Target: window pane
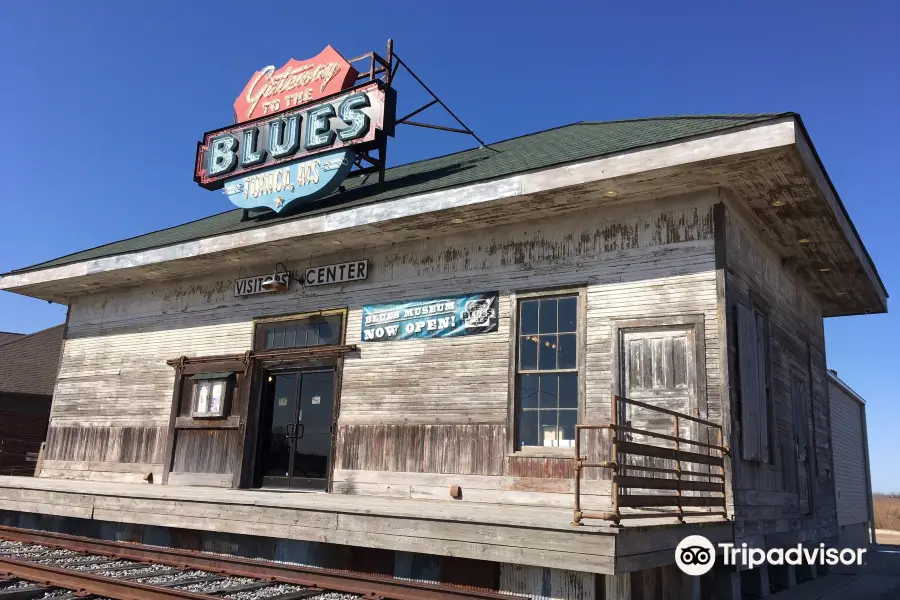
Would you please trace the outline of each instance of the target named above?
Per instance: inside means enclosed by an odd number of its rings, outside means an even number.
[[[329,345],[338,344],[340,340],[340,334],[341,316],[332,316],[326,318],[319,328],[319,337],[321,345]]]
[[[538,300],[525,301],[521,303],[521,308],[519,324],[519,334],[532,334],[538,332]]]
[[[342,332],[342,318],[339,314],[326,317],[308,318],[262,326],[260,330],[265,332],[264,349],[303,347],[340,343]]]
[[[559,374],[559,408],[578,408],[578,377],[576,373]]]
[[[519,399],[519,407],[523,409],[538,408],[538,381],[539,377],[536,375],[522,375],[520,380]]]
[[[539,329],[539,333],[555,333],[557,330],[557,299],[547,299],[545,300],[540,300]]]
[[[540,409],[555,409],[558,404],[557,396],[558,394],[558,383],[559,377],[556,375],[546,375],[540,375]]]
[[[220,381],[212,384],[209,406],[209,412],[215,414],[219,413],[221,410],[221,405],[224,393],[225,383]]]
[[[518,335],[519,371],[538,371],[538,373],[519,373],[516,395],[516,428],[517,446],[560,447],[572,447],[574,443],[579,401],[578,372],[556,373],[551,371],[577,369],[578,296],[565,296],[524,300],[519,303]]]
[[[308,333],[310,326],[309,321],[304,321],[296,325],[295,324],[296,335],[295,342],[297,347],[304,347],[309,345],[307,341],[308,339]]]
[[[210,387],[208,381],[203,383],[199,384],[198,393],[198,398],[196,406],[196,413],[206,413],[208,409],[208,403]]]
[[[520,370],[534,370],[537,368],[538,346],[538,336],[527,336],[525,337],[520,337]]]
[[[540,416],[540,433],[541,445],[546,446],[558,446],[557,425],[557,411],[549,410],[550,411],[541,410],[537,411]]]
[[[577,321],[577,297],[559,298],[558,306],[559,332],[575,332]]]
[[[559,415],[559,433],[560,441],[559,445],[565,447],[574,447],[575,426],[577,419],[577,410],[560,410]]]
[[[519,411],[517,429],[519,446],[535,446],[540,445],[538,442],[538,417],[539,411],[532,410],[528,411]]]
[[[286,327],[285,332],[284,347],[295,347],[296,343],[296,336],[297,332],[296,327]]]
[[[539,337],[539,369],[544,370],[552,370],[557,368],[557,335],[551,335],[547,336],[543,335]]]
[[[572,369],[576,368],[576,334],[559,335],[558,369]]]
[[[319,325],[322,323],[317,321],[318,322],[311,322],[306,326],[307,332],[306,342],[306,346],[315,346],[319,345]]]

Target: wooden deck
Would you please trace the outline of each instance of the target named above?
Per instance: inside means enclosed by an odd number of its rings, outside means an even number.
[[[0,477],[0,509],[106,521],[224,532],[394,550],[608,574],[625,572],[673,563],[673,549],[684,536],[701,532],[714,541],[733,540],[733,523],[720,519],[701,519],[678,526],[673,519],[636,519],[617,529],[599,521],[578,527],[571,525],[572,510],[559,508],[495,505],[432,500],[408,500],[316,493],[258,491],[10,477]]]

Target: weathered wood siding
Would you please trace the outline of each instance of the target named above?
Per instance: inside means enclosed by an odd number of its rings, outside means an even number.
[[[822,539],[836,534],[835,508],[830,443],[828,395],[826,386],[825,347],[822,313],[815,301],[794,279],[782,265],[776,253],[764,244],[738,206],[729,203],[725,215],[725,289],[728,341],[729,387],[731,391],[733,436],[732,459],[736,530],[738,537],[780,534],[779,541]],[[749,429],[740,419],[742,381],[739,354],[738,305],[751,308],[751,293],[767,306],[769,333],[769,373],[773,419],[768,463],[743,459],[742,428]],[[811,478],[811,514],[801,508],[795,426],[804,427],[808,441]],[[806,423],[795,424],[792,387],[796,379],[805,385]],[[753,422],[764,422],[766,417],[760,416]]]
[[[834,473],[836,493],[836,507],[838,523],[841,526],[869,522],[869,491],[868,486],[864,427],[865,409],[863,405],[829,379],[828,387],[831,415],[831,428],[833,439]]]
[[[70,322],[51,412],[51,426],[151,426],[168,427],[175,372],[164,360],[185,356],[246,352],[250,347],[252,325],[246,317],[239,321],[231,320],[224,309],[220,314],[206,312],[211,307],[195,306],[196,312],[182,305],[183,314],[172,315],[173,305],[189,301],[182,284],[174,284],[173,289],[141,288],[124,290],[118,295],[88,296],[73,302],[70,312]],[[198,290],[196,301],[202,301],[202,291]]]
[[[164,478],[167,483],[185,485],[213,485],[217,487],[232,487],[234,479],[240,469],[243,447],[243,435],[246,429],[248,405],[248,397],[240,392],[245,380],[245,372],[234,374],[232,382],[227,386],[228,400],[223,400],[230,409],[226,418],[192,419],[194,382],[188,374],[182,378],[181,392],[175,412],[176,417],[173,424],[175,429],[172,439],[171,461],[168,465],[169,473]],[[208,372],[218,372],[227,370],[226,363],[214,363],[203,369]]]
[[[412,425],[390,424],[358,425],[350,424],[342,426],[339,430],[337,447],[339,451],[335,467],[349,470],[402,471],[414,473],[468,474],[477,475],[496,475],[501,473],[505,450],[506,426],[496,424],[464,425]]]
[[[478,489],[493,489],[498,499],[521,491],[533,479],[559,480],[550,488],[533,487],[549,503],[570,502],[571,461],[567,458],[507,456],[511,294],[529,290],[586,287],[584,421],[606,421],[613,387],[613,324],[620,320],[685,315],[704,320],[706,402],[700,409],[713,420],[721,419],[719,351],[713,221],[713,205],[720,200],[717,190],[702,194],[642,202],[434,238],[318,257],[286,256],[284,262],[292,269],[364,258],[370,261],[368,280],[343,286],[324,286],[286,294],[233,298],[232,279],[268,272],[273,266],[239,264],[203,279],[173,281],[166,286],[125,288],[109,293],[86,296],[74,302],[50,428],[168,427],[174,374],[164,361],[176,357],[245,352],[251,348],[254,318],[348,306],[347,343],[359,343],[361,350],[345,359],[339,413],[335,492],[393,494],[391,473],[493,477],[494,482],[477,481]],[[361,305],[496,289],[500,294],[500,328],[496,333],[438,340],[361,344]],[[351,472],[381,472],[385,483],[369,480],[346,486]],[[85,460],[60,448],[53,451],[58,460]],[[212,455],[208,474],[223,472]],[[191,440],[197,448],[210,440]],[[414,478],[400,485],[414,487]]]
[[[87,479],[101,481],[124,481],[137,482],[150,472],[158,482],[162,474],[162,465],[165,452],[166,428],[157,426],[81,426],[59,425],[48,428],[45,456],[40,473],[41,477],[73,479]]]

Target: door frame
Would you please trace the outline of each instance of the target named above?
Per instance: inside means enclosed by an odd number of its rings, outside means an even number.
[[[303,375],[311,373],[321,373],[325,372],[333,374],[331,433],[331,442],[327,458],[328,462],[324,492],[328,491],[331,481],[331,476],[333,469],[336,431],[336,411],[337,371],[334,366],[305,367],[297,368],[281,366],[274,368],[261,370],[260,375],[261,383],[265,383],[266,378],[273,375],[294,374],[298,375],[296,384],[297,402],[294,419],[296,421],[302,408]],[[260,436],[261,429],[257,429],[256,447],[255,451],[257,456],[252,467],[255,476],[258,465]],[[260,415],[264,405],[265,387],[261,385],[259,392],[259,407]],[[286,479],[312,479],[296,477],[293,474],[294,448],[292,448],[289,469],[292,474]],[[283,488],[276,487],[264,488],[271,491],[288,491],[301,489],[290,486]],[[316,487],[301,491],[319,491]],[[298,438],[294,438],[294,445]]]
[[[700,418],[709,419],[708,412],[707,382],[706,371],[705,318],[702,313],[677,315],[611,319],[611,360],[610,364],[611,386],[611,394],[623,396],[624,372],[622,360],[624,353],[624,333],[635,330],[646,329],[691,328],[694,336],[694,360],[696,368],[696,395],[697,407],[700,411]],[[609,414],[610,421],[614,415]]]
[[[797,487],[798,506],[801,516],[808,516],[814,514],[815,477],[813,459],[815,452],[814,441],[811,436],[810,423],[812,419],[811,394],[811,381],[807,380],[801,370],[792,365],[789,372],[790,382],[789,396],[791,407],[791,419],[792,423],[791,436],[792,445],[795,449],[793,460],[796,470],[796,479],[794,483]],[[806,449],[806,460],[802,466],[799,459],[799,448],[796,444],[798,425],[795,418],[798,407],[802,412],[802,427]],[[800,504],[800,497],[802,484],[801,469],[805,469],[807,478],[806,486],[807,500],[805,509]],[[799,381],[802,386],[802,393],[799,398],[794,397],[794,381]],[[799,401],[799,406],[795,403]]]
[[[329,463],[325,491],[331,493],[335,465],[338,430],[337,424],[340,410],[340,401],[343,373],[343,355],[299,360],[268,359],[255,361],[252,370],[251,397],[241,479],[240,488],[252,488],[257,474],[261,420],[265,379],[271,372],[304,372],[334,370],[334,404],[332,420],[333,433],[328,458]]]
[[[315,311],[258,317],[254,319],[251,346],[254,350],[248,353],[249,357],[246,392],[249,396],[246,428],[240,470],[235,479],[235,488],[250,488],[256,475],[260,420],[264,372],[274,370],[309,370],[334,368],[334,387],[333,432],[329,456],[329,466],[325,492],[331,493],[333,485],[333,475],[337,459],[338,421],[340,413],[344,363],[345,354],[358,351],[358,346],[346,344],[348,316],[348,308],[335,308]],[[311,346],[265,350],[260,347],[262,341],[258,338],[259,326],[273,322],[298,320],[316,316],[327,316],[341,314],[341,334],[337,344],[332,346]]]

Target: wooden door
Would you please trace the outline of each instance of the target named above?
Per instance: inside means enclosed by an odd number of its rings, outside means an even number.
[[[808,514],[810,510],[810,462],[807,428],[806,386],[803,379],[795,375],[792,379],[792,400],[794,431],[795,454],[797,461],[798,497],[800,514]]]
[[[636,328],[623,331],[621,337],[622,350],[621,354],[622,392],[628,398],[684,414],[694,416],[697,405],[697,371],[695,357],[694,329],[690,326]],[[674,420],[672,416],[643,408],[626,405],[620,412],[620,421],[631,427],[674,436]],[[674,468],[674,461],[636,456],[626,456],[628,465]],[[673,448],[674,442],[637,434],[630,434],[630,441],[662,447]],[[682,418],[679,424],[679,435],[684,438],[697,439],[697,424]],[[673,477],[635,470],[632,475],[654,477]],[[681,450],[696,452],[699,448],[682,444]],[[689,469],[696,470],[700,465],[691,465]]]

